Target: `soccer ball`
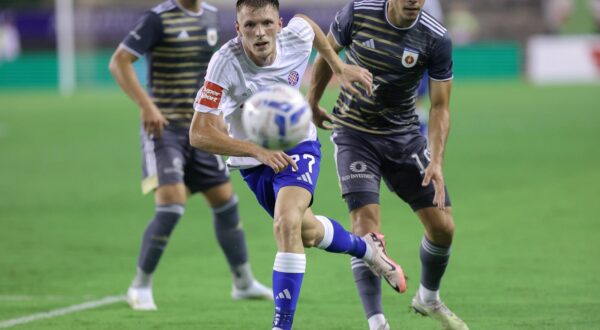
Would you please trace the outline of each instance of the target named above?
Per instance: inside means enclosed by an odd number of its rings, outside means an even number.
[[[296,89],[283,84],[276,84],[257,92],[246,101],[243,108],[242,121],[243,127],[248,139],[268,149],[285,150],[289,149],[308,137],[312,120],[312,113],[308,104],[300,92]]]

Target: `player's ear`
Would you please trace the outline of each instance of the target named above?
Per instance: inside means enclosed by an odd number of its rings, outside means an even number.
[[[282,30],[283,26],[283,19],[284,18],[280,17],[278,23],[278,32],[280,32]]]
[[[238,37],[241,37],[242,35],[240,30],[240,26],[237,20],[235,22],[235,29]]]

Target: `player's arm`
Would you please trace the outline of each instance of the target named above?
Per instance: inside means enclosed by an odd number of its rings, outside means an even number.
[[[310,86],[307,95],[307,100],[313,112],[313,120],[318,127],[329,130],[333,128],[331,124],[333,120],[332,116],[323,108],[319,104],[326,88],[333,74],[332,70],[323,57],[318,56],[313,64]],[[331,32],[327,36],[327,41],[337,55],[343,48],[343,47],[337,44]]]
[[[147,133],[161,136],[164,126],[169,123],[160,112],[150,97],[141,85],[138,79],[132,63],[138,58],[124,48],[120,46],[114,53],[110,61],[109,68],[114,78],[123,91],[139,106],[144,129]]]
[[[228,156],[251,157],[270,167],[277,173],[282,171],[290,165],[297,171],[297,166],[293,159],[282,151],[278,151],[268,150],[248,141],[232,138],[221,129],[225,124],[221,116],[209,113],[196,112],[193,117],[189,135],[190,143],[193,147],[203,150],[210,153]]]
[[[425,171],[423,185],[426,186],[433,182],[435,189],[434,203],[440,209],[445,209],[445,184],[443,174],[443,163],[445,150],[450,128],[450,111],[449,106],[452,83],[452,80],[442,81],[430,80],[430,93],[431,107],[429,117],[429,146],[431,154],[431,161]]]
[[[146,52],[156,45],[162,36],[162,22],[157,14],[152,12],[148,12],[139,19],[134,28],[126,37],[114,53],[110,61],[109,68],[113,76],[121,88],[139,107],[143,126],[147,133],[159,136],[161,135],[164,127],[168,122],[160,112],[150,97],[140,83],[134,70],[133,63]]]
[[[205,81],[204,85],[199,91],[194,106],[195,111],[189,131],[189,141],[192,146],[210,153],[227,156],[246,157],[251,157],[272,168],[276,173],[282,171],[290,165],[297,170],[297,166],[293,159],[282,151],[278,151],[268,150],[258,145],[251,142],[238,139],[231,137],[224,128],[227,126],[224,121],[220,108],[222,99],[228,90],[220,85],[209,81]],[[222,67],[219,73],[215,73],[213,70],[215,63],[221,60],[218,56],[213,56],[209,65],[207,76],[212,76],[227,75],[227,69]]]
[[[189,133],[190,143],[193,147],[203,150],[210,153],[228,156],[247,157],[256,157],[261,151],[259,146],[247,141],[231,138],[223,129],[226,125],[223,118],[219,115],[208,113],[204,113],[195,111]]]
[[[351,84],[355,83],[360,83],[367,91],[369,95],[371,94],[372,74],[367,70],[355,65],[350,65],[343,62],[331,46],[324,33],[316,23],[306,16],[301,14],[296,16],[305,20],[311,27],[315,34],[313,46],[329,65],[340,81],[343,87],[352,93],[360,96],[360,91]]]

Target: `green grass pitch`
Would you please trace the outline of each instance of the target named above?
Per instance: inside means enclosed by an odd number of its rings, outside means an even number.
[[[571,86],[533,87],[523,82],[455,82],[452,103],[452,129],[446,155],[445,173],[457,226],[453,255],[442,288],[443,299],[474,329],[597,329],[600,325],[600,223],[596,209],[600,195],[600,96],[598,86]],[[63,99],[50,92],[17,91],[0,93],[0,323],[6,320],[74,305],[108,296],[124,294],[133,274],[142,232],[153,211],[152,198],[140,196],[140,158],[137,109],[123,94],[115,90],[80,92],[71,99]],[[225,261],[214,238],[209,209],[199,197],[192,198],[155,276],[155,298],[160,310],[153,313],[133,312],[124,302],[14,327],[21,329],[269,329],[273,311],[271,302],[233,302],[229,297],[231,283]],[[351,274],[348,257],[311,249],[294,329],[367,329]],[[402,296],[383,286],[384,309],[393,329],[438,329],[434,321],[409,313],[410,300],[418,286],[419,270],[418,248],[423,229],[409,208],[382,186],[383,228],[391,255],[402,264],[409,278],[409,291]],[[255,276],[269,284],[275,249],[269,217],[256,203],[237,173],[233,173]],[[349,226],[345,205],[340,197],[328,133],[322,131],[323,161],[314,210],[330,216]],[[324,104],[331,106],[336,94],[330,91]]]

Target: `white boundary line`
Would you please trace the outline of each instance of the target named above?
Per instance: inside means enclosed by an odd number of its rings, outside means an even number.
[[[40,296],[32,295],[0,295],[0,303],[5,302],[21,301],[44,300],[55,300],[72,301],[77,299],[81,300],[86,299],[91,299],[96,297],[90,295],[82,296],[72,296],[50,295],[44,295]]]
[[[75,305],[46,312],[38,313],[18,318],[2,321],[0,321],[0,329],[7,328],[17,325],[60,316],[67,314],[100,307],[106,305],[112,304],[125,301],[126,297],[123,295],[118,296],[109,296],[104,298]]]

